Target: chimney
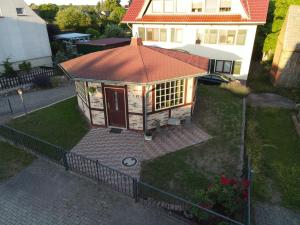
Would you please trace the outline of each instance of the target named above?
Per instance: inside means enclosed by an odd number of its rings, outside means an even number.
[[[131,40],[131,44],[129,45],[134,46],[142,46],[143,44],[142,39],[139,37],[132,37]]]

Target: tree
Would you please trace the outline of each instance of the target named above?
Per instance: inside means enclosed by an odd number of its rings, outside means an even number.
[[[114,9],[121,6],[120,1],[121,0],[105,0],[104,5],[105,10],[110,11],[110,12],[114,11]]]
[[[91,26],[91,18],[86,14],[81,11],[77,8],[73,6],[71,6],[69,7],[59,11],[57,14],[56,19],[56,21],[58,25],[61,30],[77,30],[81,28]]]
[[[39,13],[40,17],[41,17],[48,22],[53,22],[55,18],[58,11],[59,11],[59,7],[57,5],[49,3],[50,4],[42,4],[38,6]]]
[[[300,5],[300,0],[271,0],[270,5],[270,12],[274,15],[271,15],[271,18],[265,26],[266,36],[264,40],[263,49],[264,59],[267,60],[271,60],[274,54],[277,42],[278,37],[286,16],[288,9],[290,5]]]
[[[125,35],[125,34],[124,30],[117,25],[115,24],[108,24],[105,29],[104,35],[107,37],[124,37]]]
[[[122,19],[126,12],[125,8],[124,8],[120,6],[118,7],[116,7],[111,13],[109,17],[109,20],[113,21],[113,22],[118,24],[119,23],[120,23]]]
[[[98,38],[100,36],[100,32],[97,30],[92,28],[88,28],[85,33],[87,34],[91,34],[91,37],[94,38]]]
[[[33,3],[32,3],[28,6],[33,10],[34,10],[38,9],[38,5],[37,5]]]

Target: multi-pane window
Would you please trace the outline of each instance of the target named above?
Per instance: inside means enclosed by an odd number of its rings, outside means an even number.
[[[205,0],[192,0],[192,12],[201,12],[203,11],[204,1]]]
[[[146,28],[146,35],[147,41],[159,41],[159,29],[157,28]]]
[[[231,73],[232,65],[232,61],[217,60],[216,62],[215,71],[218,72],[222,73],[226,73],[230,74]]]
[[[160,13],[163,12],[163,1],[161,0],[153,0],[152,3],[152,12],[156,13]]]
[[[174,80],[176,81],[171,81],[158,84],[156,84],[155,91],[155,109],[158,110],[164,109],[184,104],[185,80]]]
[[[176,12],[185,12],[186,8],[186,1],[184,0],[177,0],[176,3]]]
[[[203,34],[201,30],[197,30],[196,33],[196,42],[194,43],[198,44],[201,44],[203,40]]]
[[[139,27],[138,30],[138,37],[140,37],[144,42],[145,40],[145,28],[141,27]]]
[[[25,9],[23,8],[16,8],[17,15],[25,15],[26,13],[25,14]]]
[[[80,97],[86,102],[87,102],[86,99],[86,89],[85,82],[81,81],[76,81],[78,82],[75,82],[77,92]]]
[[[180,43],[182,42],[182,35],[183,37],[182,29],[180,28],[171,28],[171,42],[175,42]]]
[[[220,0],[220,7],[219,11],[221,12],[224,12],[231,11],[231,0]]]
[[[218,11],[218,8],[219,0],[206,0],[205,5],[205,11],[209,13],[213,13]]]
[[[164,0],[164,12],[171,13],[169,12],[174,12],[174,0]]]
[[[235,41],[235,39],[236,31],[234,30],[220,30],[219,33],[219,44],[226,44],[233,45]]]
[[[238,30],[236,44],[239,45],[245,45],[247,33],[247,30]]]
[[[160,31],[160,42],[166,42],[167,40],[167,29],[163,28],[161,28]]]
[[[0,17],[3,17],[2,11],[0,7]]]
[[[241,68],[242,62],[238,61],[237,60],[234,64],[233,74],[240,74],[241,70]]]
[[[205,30],[205,43],[208,44],[217,44],[218,32],[218,30]]]

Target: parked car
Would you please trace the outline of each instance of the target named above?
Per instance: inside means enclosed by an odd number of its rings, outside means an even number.
[[[232,81],[233,81],[233,79],[223,74],[219,73],[214,73],[210,74],[198,77],[198,82],[200,83],[212,85],[220,85],[222,83],[228,83]]]

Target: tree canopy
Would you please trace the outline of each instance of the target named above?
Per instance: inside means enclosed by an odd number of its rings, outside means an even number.
[[[57,24],[61,30],[78,30],[78,29],[86,27],[91,26],[92,22],[92,20],[90,16],[85,13],[84,13],[79,9],[73,6],[71,6],[61,10],[57,13],[56,20]]]
[[[39,10],[39,14],[41,18],[42,17],[45,20],[49,22],[53,22],[55,18],[58,11],[59,11],[59,7],[57,5],[49,3],[50,4],[42,4],[37,7],[37,9]]]
[[[120,23],[123,17],[126,12],[125,8],[124,8],[120,6],[118,7],[117,7],[110,13],[109,20],[113,21],[113,22],[118,24],[119,23]]]

